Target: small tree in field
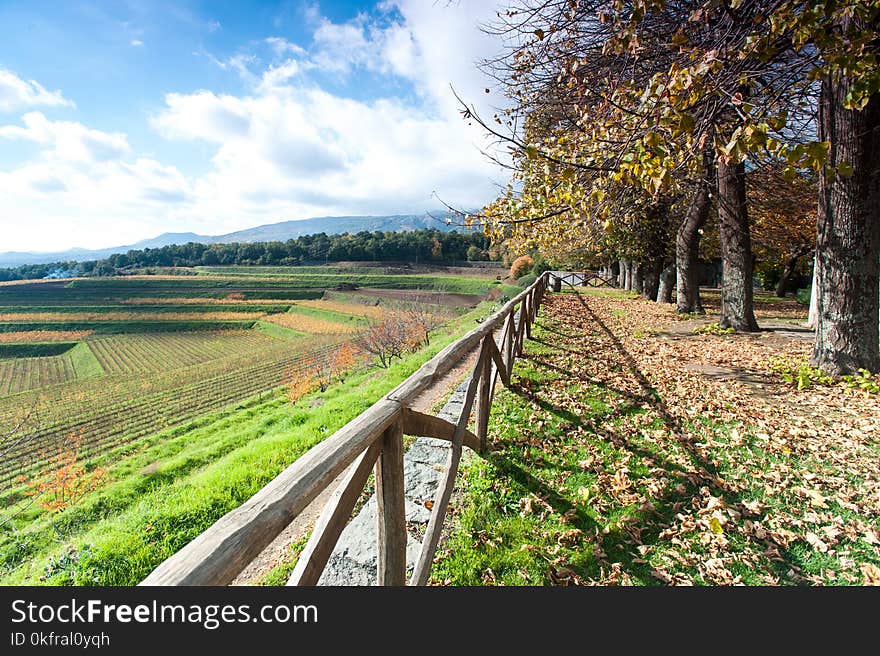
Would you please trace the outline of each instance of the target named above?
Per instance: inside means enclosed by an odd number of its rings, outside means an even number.
[[[331,375],[341,382],[344,380],[345,374],[353,368],[357,362],[358,350],[353,344],[346,342],[337,348],[330,365]]]
[[[318,387],[318,383],[312,374],[307,372],[299,372],[295,370],[291,370],[287,373],[285,385],[285,393],[289,401],[294,404],[304,396],[312,392]]]
[[[384,319],[371,325],[369,329],[362,335],[361,341],[365,350],[369,353],[377,356],[381,367],[387,368],[394,358],[402,358],[405,353],[414,351],[421,347],[425,338],[422,326],[415,321],[403,311],[393,311]]]
[[[89,492],[97,488],[106,482],[108,475],[106,469],[98,468],[88,470],[80,460],[81,435],[71,435],[59,445],[56,453],[46,456],[46,463],[38,475],[30,480],[27,495],[34,497],[38,505],[50,513],[57,513],[63,511]]]
[[[430,344],[430,333],[443,322],[434,309],[440,309],[436,303],[432,308],[429,302],[429,297],[425,296],[416,296],[403,308],[404,320],[410,325],[409,330],[414,334],[418,332],[420,341],[426,346]],[[417,348],[422,345],[418,343]]]

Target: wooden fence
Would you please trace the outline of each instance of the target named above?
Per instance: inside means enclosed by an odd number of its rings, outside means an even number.
[[[566,284],[572,286],[607,286],[611,287],[616,286],[614,277],[603,272],[595,271],[570,272],[554,271],[550,271],[550,284],[554,291],[562,284]]]
[[[486,432],[496,379],[509,386],[512,367],[522,349],[552,275],[548,272],[476,328],[448,346],[369,409],[304,454],[241,506],[231,511],[154,570],[140,585],[227,585],[311,502],[342,473],[344,475],[317,521],[287,585],[316,585],[371,473],[374,471],[378,514],[378,584],[399,586],[406,584],[406,531],[403,466],[403,435],[434,437],[452,442],[444,477],[436,492],[432,512],[409,585],[426,585],[464,446],[480,452],[486,448]],[[461,413],[456,423],[413,410],[410,405],[476,349],[479,353],[469,381]],[[474,431],[467,429],[475,405]]]

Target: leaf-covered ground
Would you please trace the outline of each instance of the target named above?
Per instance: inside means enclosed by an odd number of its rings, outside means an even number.
[[[451,585],[652,584],[843,585],[880,584],[880,395],[838,386],[815,385],[801,391],[772,370],[778,359],[795,362],[810,351],[809,333],[764,332],[753,335],[693,335],[694,318],[682,322],[671,308],[610,291],[604,294],[554,294],[547,297],[524,357],[517,363],[512,389],[497,392],[490,427],[490,451],[483,457],[473,456],[465,466],[451,520],[452,532],[434,562],[433,583]],[[758,307],[764,319],[796,317],[800,311],[793,303],[788,307]]]

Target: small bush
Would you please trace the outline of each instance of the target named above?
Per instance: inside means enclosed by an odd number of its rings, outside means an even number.
[[[518,286],[525,289],[536,281],[539,275],[535,273],[530,273],[520,277],[516,282]]]
[[[525,275],[531,272],[534,262],[530,255],[524,255],[515,259],[511,265],[509,274],[511,279],[516,280]]]

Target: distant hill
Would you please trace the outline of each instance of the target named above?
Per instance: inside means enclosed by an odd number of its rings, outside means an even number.
[[[445,221],[447,214],[438,212],[433,214],[412,215],[321,217],[267,224],[222,235],[211,236],[192,233],[164,233],[154,238],[139,241],[133,244],[94,250],[76,248],[58,252],[0,252],[0,267],[15,267],[27,264],[40,264],[64,261],[84,261],[102,259],[116,253],[194,242],[210,244],[215,243],[283,241],[301,236],[323,232],[327,234],[354,233],[362,231],[374,231],[393,232],[423,229],[436,229],[446,231],[467,229],[457,225],[447,225]]]

